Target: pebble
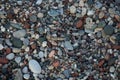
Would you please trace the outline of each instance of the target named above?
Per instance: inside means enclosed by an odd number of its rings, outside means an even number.
[[[95,4],[95,8],[98,9],[100,9],[102,7],[102,3],[101,3],[97,1]]]
[[[2,50],[4,48],[2,44],[0,44],[0,50]]]
[[[60,15],[59,14],[59,12],[55,10],[51,9],[52,10],[48,11],[48,15],[52,16],[53,17]]]
[[[83,7],[84,5],[84,0],[80,0],[79,2],[79,6]]]
[[[25,74],[23,75],[24,79],[29,80],[30,76],[30,74]]]
[[[50,58],[54,57],[55,53],[56,53],[55,50],[53,50],[49,53],[48,57]]]
[[[104,12],[100,12],[99,14],[99,18],[102,19],[104,16],[105,15]]]
[[[44,57],[44,54],[41,50],[39,53],[39,57],[42,58]]]
[[[44,14],[42,13],[38,13],[37,16],[39,18],[43,18]]]
[[[20,0],[18,1],[17,2],[18,5],[22,5],[22,0]]]
[[[15,23],[11,22],[10,25],[14,28],[18,29],[22,29],[22,25],[19,23]]]
[[[42,47],[46,47],[47,45],[47,41],[43,41],[42,43]]]
[[[29,68],[32,72],[37,74],[41,73],[41,66],[40,65],[36,60],[32,59],[29,61]]]
[[[23,73],[28,73],[28,67],[26,65],[22,70]]]
[[[36,3],[38,5],[40,5],[42,2],[42,0],[37,0]]]
[[[70,71],[68,70],[64,70],[63,73],[67,79],[68,78],[70,77]]]
[[[76,24],[77,29],[78,28],[82,28],[83,24],[82,20],[79,20]]]
[[[75,12],[76,14],[76,7],[75,6],[71,6],[70,9],[70,13],[74,14]]]
[[[22,59],[20,58],[22,57],[15,57],[15,61],[16,63],[20,63]]]
[[[106,35],[112,35],[114,32],[114,28],[110,25],[108,25],[104,27],[104,31]]]
[[[12,41],[11,41],[13,46],[17,48],[21,48],[23,46],[23,42],[19,39],[17,38],[13,38]]]
[[[87,9],[83,7],[82,10],[81,16],[82,14],[82,16],[86,15],[87,11]]]
[[[71,43],[69,42],[71,41],[65,41],[64,45],[66,49],[71,50],[73,50],[73,47]]]
[[[109,70],[110,72],[114,72],[115,71],[115,67],[113,66],[111,66]]]
[[[90,16],[94,15],[95,12],[92,10],[88,10],[87,15]]]
[[[0,64],[7,64],[9,62],[7,58],[5,57],[0,57]]]
[[[37,16],[35,15],[31,15],[30,18],[31,23],[32,22],[36,22],[37,20]]]
[[[13,36],[16,38],[21,38],[25,36],[26,35],[26,31],[23,29],[24,30],[20,30],[13,32]]]
[[[8,60],[12,60],[15,56],[15,54],[13,53],[11,53],[6,56],[6,57]]]

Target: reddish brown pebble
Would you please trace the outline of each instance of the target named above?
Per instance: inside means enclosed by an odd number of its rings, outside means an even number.
[[[105,61],[103,59],[99,61],[98,66],[101,67],[102,67]]]
[[[120,28],[120,23],[119,24],[118,22],[117,27]]]
[[[24,28],[29,29],[30,28],[30,24],[29,23],[25,23],[24,26]]]
[[[117,21],[119,22],[120,20],[120,16],[118,15],[116,15],[114,16]]]
[[[113,45],[112,48],[115,49],[120,49],[120,46],[118,45]]]
[[[31,47],[32,49],[36,49],[37,45],[36,47],[36,44],[32,44]]]
[[[82,28],[83,23],[82,20],[79,20],[76,24],[77,29],[78,28]]]
[[[8,60],[4,57],[0,57],[0,64],[7,64],[8,62]]]
[[[5,50],[6,54],[12,53],[11,52],[11,48],[6,48]]]
[[[60,61],[59,60],[55,60],[54,62],[53,60],[53,65],[54,67],[58,67],[60,65]]]

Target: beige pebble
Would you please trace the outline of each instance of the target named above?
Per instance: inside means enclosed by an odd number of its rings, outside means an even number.
[[[54,51],[56,50],[52,50],[49,54],[49,58],[55,57],[54,56],[56,52]]]

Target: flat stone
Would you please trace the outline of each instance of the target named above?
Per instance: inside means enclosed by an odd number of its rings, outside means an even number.
[[[2,44],[0,44],[0,50],[2,50],[4,48]]]
[[[28,67],[26,65],[22,70],[23,73],[28,73]]]
[[[22,59],[20,58],[22,57],[15,57],[15,61],[16,63],[20,63]]]
[[[112,35],[114,32],[114,28],[110,25],[108,25],[104,27],[104,33],[107,35]]]
[[[69,41],[65,41],[64,45],[66,49],[71,50],[73,50],[73,46],[72,45]]]
[[[29,61],[29,67],[32,72],[37,74],[41,73],[41,68],[40,64],[35,60],[33,59]]]
[[[11,53],[6,56],[6,57],[8,60],[12,60],[15,56],[15,54],[13,53]]]
[[[25,74],[23,75],[24,79],[29,80],[30,76],[30,74]]]
[[[47,45],[47,41],[43,41],[42,43],[42,47],[46,47]]]
[[[16,23],[10,22],[10,25],[14,28],[18,29],[22,29],[22,25],[20,23]]]
[[[48,15],[52,16],[53,17],[60,15],[59,14],[59,12],[55,10],[51,9],[52,10],[48,11]]]
[[[22,29],[23,30],[20,30],[13,32],[13,36],[16,38],[21,38],[25,36],[26,35],[26,31]]]
[[[71,6],[70,9],[70,13],[74,13],[72,14],[76,13],[76,7],[75,6]]]

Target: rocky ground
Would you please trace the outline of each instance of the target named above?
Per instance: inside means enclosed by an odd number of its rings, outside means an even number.
[[[0,0],[0,80],[120,80],[120,0]]]

